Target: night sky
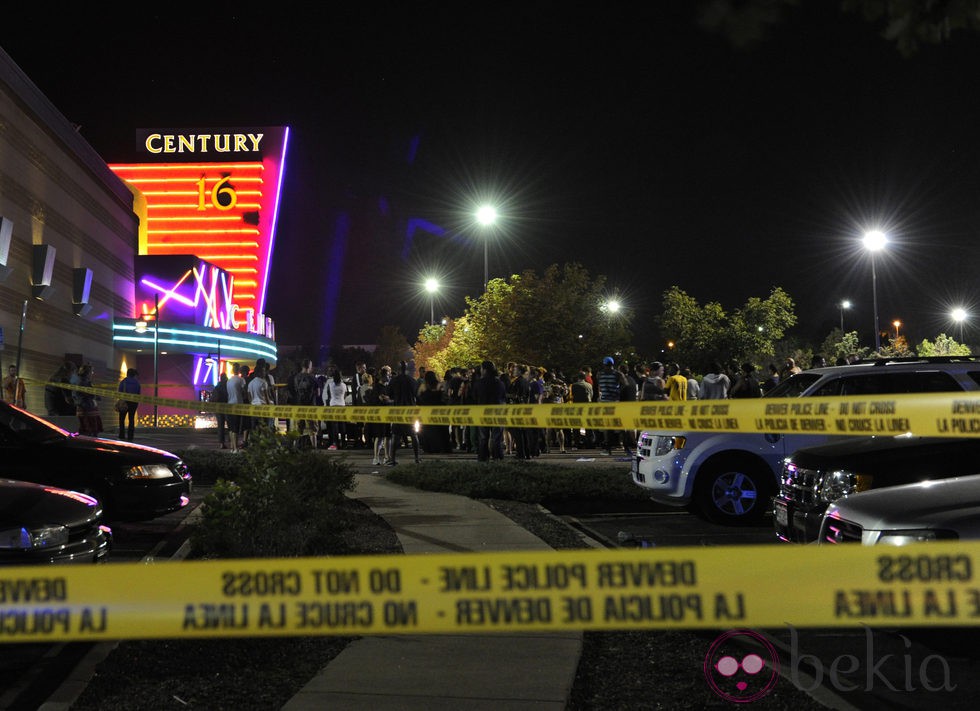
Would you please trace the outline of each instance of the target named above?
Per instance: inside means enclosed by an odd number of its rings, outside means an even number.
[[[877,27],[822,1],[791,10],[763,41],[742,50],[697,24],[697,3],[625,3],[621,4],[364,2],[350,8],[296,3],[178,3],[152,10],[137,4],[22,5],[4,12],[0,44],[109,163],[128,160],[136,128],[290,125],[292,132],[268,310],[277,323],[279,344],[373,344],[383,324],[398,325],[411,340],[430,312],[421,282],[432,274],[444,283],[435,314],[461,315],[464,297],[483,290],[483,237],[471,214],[481,201],[493,201],[502,215],[490,238],[490,277],[575,260],[608,279],[611,291],[633,309],[636,343],[649,353],[662,347],[653,324],[664,290],[676,284],[703,303],[715,299],[730,309],[781,285],[797,302],[797,333],[818,345],[840,319],[839,300],[854,301],[844,326],[859,330],[864,346],[874,341],[870,262],[859,241],[865,229],[882,228],[892,243],[877,259],[879,312],[882,325],[900,318],[911,341],[959,332],[947,315],[958,304],[980,316],[977,282],[980,169],[980,36],[965,33],[904,59]],[[980,331],[968,326],[962,340],[980,343]]]

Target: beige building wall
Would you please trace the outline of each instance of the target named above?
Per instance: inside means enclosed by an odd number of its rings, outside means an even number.
[[[0,54],[0,215],[14,224],[7,263],[11,273],[0,284],[0,324],[3,328],[5,344],[0,356],[3,375],[16,360],[23,303],[28,302],[21,354],[21,373],[25,378],[47,379],[68,354],[77,354],[96,368],[95,384],[118,383],[121,357],[112,347],[112,316],[131,316],[133,305],[133,256],[137,251],[138,219],[133,212],[133,195],[107,167],[104,161],[1,49]],[[33,246],[50,244],[56,251],[52,280],[53,292],[42,301],[34,297],[32,286]],[[76,316],[73,310],[73,269],[83,267],[93,271],[88,314]],[[43,389],[28,385],[27,410],[44,414]],[[104,399],[103,418],[108,428],[113,421],[112,399]]]

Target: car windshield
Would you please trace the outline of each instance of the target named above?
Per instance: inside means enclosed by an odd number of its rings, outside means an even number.
[[[69,436],[67,432],[43,420],[21,410],[8,406],[2,406],[0,410],[0,445],[21,444],[26,442],[37,443],[61,440]]]
[[[820,379],[821,375],[817,373],[807,372],[803,372],[792,376],[781,382],[774,388],[763,396],[767,398],[792,397],[798,397],[815,382]]]

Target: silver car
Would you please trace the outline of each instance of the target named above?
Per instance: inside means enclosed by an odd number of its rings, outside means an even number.
[[[947,479],[933,480],[853,494],[830,506],[824,517],[818,541],[822,544],[849,543],[902,545],[937,540],[980,539],[980,474]]]

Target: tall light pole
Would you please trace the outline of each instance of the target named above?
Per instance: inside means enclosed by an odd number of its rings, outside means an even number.
[[[439,288],[439,282],[434,278],[428,278],[425,282],[425,288],[430,296],[430,325],[434,324],[434,297]]]
[[[899,330],[901,326],[901,321],[897,320],[896,320],[891,324],[893,325],[895,329],[896,339],[898,339],[900,335]]]
[[[887,243],[886,235],[882,232],[877,230],[867,232],[864,236],[863,241],[864,247],[871,253],[873,296],[874,324],[875,330],[875,348],[876,352],[881,351],[877,296],[875,254],[879,251],[884,248]]]
[[[844,310],[851,308],[851,302],[845,299],[838,303],[840,314],[840,327],[843,335],[844,331]]]
[[[958,333],[961,343],[963,339],[963,323],[968,317],[966,310],[961,307],[956,307],[951,312],[951,317],[958,326]]]
[[[486,292],[489,279],[488,262],[488,258],[489,228],[495,223],[497,216],[497,212],[495,208],[488,205],[480,207],[477,211],[476,216],[478,222],[488,229],[484,231],[484,291]]]

